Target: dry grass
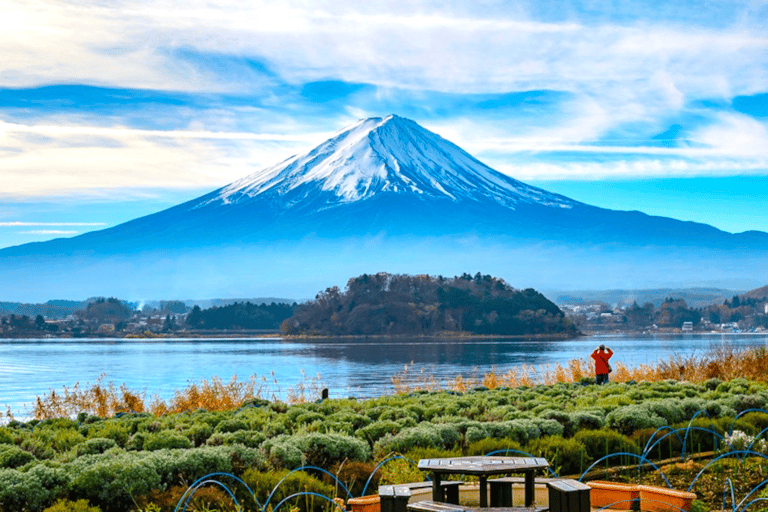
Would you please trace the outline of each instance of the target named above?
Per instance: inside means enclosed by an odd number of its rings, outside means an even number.
[[[95,384],[81,388],[79,383],[60,392],[52,391],[46,396],[37,398],[33,413],[36,419],[74,416],[82,412],[105,417],[121,412],[147,412],[157,415],[162,415],[202,409],[224,411],[238,409],[247,399],[258,398],[276,400],[283,395],[290,404],[312,401],[319,399],[323,386],[319,375],[309,379],[302,371],[303,379],[295,386],[281,389],[273,373],[270,378],[254,376],[240,382],[235,375],[227,383],[216,377],[190,384],[167,401],[155,396],[148,400],[145,393],[128,389],[125,385],[117,386],[112,382],[104,384],[102,375]],[[656,365],[640,365],[632,368],[617,362],[611,375],[611,381],[658,381],[670,379],[700,383],[713,377],[726,381],[739,377],[757,381],[768,381],[768,352],[765,348],[751,349],[739,349],[723,345],[711,349],[701,357],[688,357],[674,356]],[[524,365],[509,370],[503,374],[493,371],[483,375],[457,376],[449,381],[441,383],[433,376],[421,371],[414,373],[410,364],[392,378],[395,393],[404,393],[416,390],[434,391],[444,389],[463,391],[481,386],[491,389],[501,387],[516,387],[579,381],[583,378],[593,376],[592,364],[582,359],[573,359],[566,365],[550,365],[538,367]],[[13,414],[8,409],[6,416],[12,420]]]
[[[631,367],[621,363],[614,364],[611,380],[615,382],[638,381],[658,381],[670,379],[699,383],[711,378],[718,378],[725,381],[740,377],[758,381],[768,382],[768,352],[765,348],[751,349],[741,349],[723,345],[711,349],[701,357],[692,356],[688,357],[674,356],[655,365],[642,365]],[[433,376],[427,375],[422,371],[414,375],[411,371],[412,364],[393,377],[392,381],[397,394],[422,389],[433,391],[443,389],[462,391],[482,386],[492,389],[499,387],[515,387],[568,382],[577,382],[586,377],[594,377],[594,370],[591,363],[583,359],[573,359],[564,366],[559,364],[536,367],[529,365],[523,365],[501,374],[494,370],[482,376],[475,374],[467,377],[459,376],[448,382],[441,383]]]
[[[103,383],[104,374],[95,383],[81,387],[79,383],[70,388],[64,387],[60,393],[52,389],[46,396],[37,398],[33,413],[36,419],[71,417],[83,412],[104,417],[111,416],[121,412],[148,412],[158,416],[202,409],[210,411],[226,411],[238,409],[246,400],[257,398],[276,400],[278,396],[285,396],[288,403],[301,403],[315,400],[321,396],[322,385],[319,374],[313,378],[307,378],[302,371],[302,380],[294,386],[282,390],[272,374],[270,380],[265,376],[259,377],[255,375],[244,381],[239,381],[235,374],[227,383],[217,377],[190,384],[183,390],[176,391],[173,397],[167,401],[156,395],[148,400],[145,392],[138,392],[128,389],[126,385],[116,386],[113,382]],[[14,417],[9,409],[5,415],[10,419]]]

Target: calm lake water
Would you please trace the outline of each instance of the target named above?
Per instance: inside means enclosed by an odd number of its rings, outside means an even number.
[[[631,335],[586,337],[565,341],[482,340],[478,341],[370,340],[325,340],[318,342],[283,341],[278,339],[247,339],[77,340],[55,339],[0,340],[0,406],[3,412],[8,405],[17,417],[25,417],[36,397],[80,383],[81,387],[94,382],[103,374],[103,383],[126,384],[129,388],[166,399],[189,384],[216,376],[226,381],[236,374],[240,381],[255,375],[265,378],[264,387],[283,399],[287,388],[319,375],[323,387],[328,387],[332,398],[352,396],[362,398],[393,393],[392,377],[408,366],[411,376],[420,372],[435,376],[441,382],[462,375],[482,374],[493,369],[501,373],[523,364],[539,366],[567,362],[575,358],[587,359],[594,348],[602,342],[615,350],[614,361],[629,365],[650,364],[676,356],[705,355],[711,348],[723,345],[742,347],[768,346],[768,335],[740,334],[644,336]]]

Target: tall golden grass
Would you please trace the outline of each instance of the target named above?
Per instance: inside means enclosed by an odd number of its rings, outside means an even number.
[[[630,367],[622,363],[613,364],[614,369],[610,377],[613,382],[639,381],[658,381],[670,379],[699,383],[711,378],[718,378],[725,381],[740,377],[758,381],[768,382],[768,352],[767,348],[746,349],[723,345],[712,347],[702,356],[686,356],[674,355],[655,365],[641,365]],[[406,365],[403,371],[395,375],[392,380],[396,393],[404,393],[416,390],[434,390],[447,389],[462,391],[482,386],[492,389],[499,387],[517,387],[582,381],[586,377],[594,377],[593,364],[583,359],[573,359],[565,365],[560,364],[539,366],[525,365],[513,368],[502,374],[493,370],[483,375],[457,376],[445,382],[439,382],[434,376],[426,374],[422,371],[414,374],[411,365]]]
[[[82,387],[77,382],[72,388],[64,387],[61,393],[53,390],[43,397],[37,397],[33,412],[35,419],[44,419],[62,417],[72,417],[83,412],[104,417],[111,416],[123,412],[147,412],[158,416],[202,409],[210,411],[226,411],[238,409],[248,400],[260,398],[275,401],[280,396],[285,396],[288,403],[301,403],[318,399],[322,391],[322,383],[319,375],[309,379],[302,370],[302,379],[294,386],[282,390],[272,372],[271,377],[253,375],[247,380],[241,382],[235,374],[228,383],[217,377],[190,384],[182,390],[177,390],[172,398],[165,400],[156,395],[148,399],[146,392],[139,392],[129,389],[125,384],[117,386],[112,382],[104,383],[104,374],[94,383]],[[14,418],[10,409],[5,414],[10,419]]]
[[[111,382],[104,384],[102,375],[94,384],[83,387],[78,383],[59,392],[52,390],[45,396],[37,398],[32,415],[38,419],[74,416],[83,412],[105,417],[122,412],[148,412],[158,416],[202,409],[213,411],[224,411],[237,409],[249,399],[260,398],[274,401],[283,395],[287,403],[292,404],[318,400],[323,387],[320,375],[310,378],[303,374],[302,380],[294,386],[282,390],[272,372],[270,378],[254,376],[240,382],[235,374],[227,383],[217,377],[190,384],[167,401],[155,396],[148,399],[145,392],[139,392]],[[743,349],[723,345],[710,348],[703,356],[673,356],[655,365],[640,365],[632,367],[616,362],[611,381],[657,381],[670,379],[700,383],[711,378],[718,378],[725,381],[740,377],[752,380],[768,382],[768,352],[767,348]],[[457,376],[443,383],[423,370],[414,373],[411,364],[391,378],[395,393],[404,393],[416,390],[435,390],[448,389],[463,391],[480,386],[489,388],[531,386],[538,384],[577,382],[594,374],[592,365],[584,359],[573,359],[565,365],[520,366],[503,373],[492,371],[482,375]],[[6,410],[7,419],[13,419],[12,411]]]

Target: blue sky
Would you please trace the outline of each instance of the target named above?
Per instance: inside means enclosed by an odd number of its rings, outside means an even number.
[[[359,118],[396,114],[408,117],[464,148],[493,168],[527,182],[594,205],[705,222],[731,232],[768,227],[768,2],[555,1],[401,2],[294,1],[254,2],[189,0],[182,9],[168,1],[97,2],[5,0],[0,25],[0,247],[72,235],[112,225],[191,199],[316,145]]]

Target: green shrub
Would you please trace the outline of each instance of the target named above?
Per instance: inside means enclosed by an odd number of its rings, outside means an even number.
[[[103,453],[109,449],[117,446],[117,443],[113,439],[101,438],[92,438],[77,446],[76,452],[77,456],[83,456],[81,455]]]
[[[298,416],[295,420],[297,426],[305,425],[309,425],[316,422],[321,422],[325,420],[326,416],[320,413],[312,411],[308,411]]]
[[[182,434],[169,431],[159,431],[161,432],[147,434],[144,440],[143,446],[143,450],[152,451],[163,449],[179,449],[192,448],[193,446],[191,441]]]
[[[239,430],[246,430],[250,429],[250,425],[245,419],[240,417],[226,419],[219,422],[213,431],[225,433],[230,432],[235,432]]]
[[[593,430],[602,429],[605,425],[605,417],[602,412],[592,411],[578,411],[570,413],[574,431],[575,432],[587,429],[595,429]]]
[[[535,418],[532,420],[536,424],[540,432],[540,436],[563,436],[564,431],[564,427],[557,421],[553,419],[547,419]]]
[[[105,438],[114,440],[117,445],[124,448],[129,440],[133,428],[128,419],[122,420],[111,419],[102,421],[89,426],[87,433],[88,438]]]
[[[544,457],[553,469],[559,475],[574,474],[580,474],[588,467],[591,462],[588,458],[586,451],[582,445],[574,439],[565,439],[559,436],[546,436],[532,441],[526,447],[526,451],[535,456]]]
[[[76,459],[64,467],[72,473],[71,497],[77,499],[86,499],[96,504],[104,511],[115,511],[124,510],[125,504],[131,502],[132,497],[147,493],[161,485],[161,479],[153,464],[149,464],[145,455],[127,452],[119,455],[106,454],[96,455],[87,455]]]
[[[47,419],[35,428],[30,439],[37,441],[34,445],[60,453],[66,452],[86,440],[73,425],[70,419],[65,422],[53,422]],[[47,455],[40,458],[50,458]]]
[[[386,436],[380,439],[376,444],[376,448],[384,452],[397,452],[402,453],[413,447],[450,449],[454,446],[461,440],[461,436],[455,427],[451,425],[446,425],[426,423],[422,423],[417,426],[405,429],[393,436]]]
[[[0,509],[4,512],[23,512],[31,510],[41,510],[50,499],[50,495],[38,478],[33,474],[23,473],[13,469],[0,469]]]
[[[218,472],[232,472],[231,452],[219,447],[202,447],[194,449],[159,450],[150,454],[140,454],[145,464],[153,469],[163,485],[174,485],[193,482],[209,473]]]
[[[706,389],[711,391],[716,390],[719,385],[723,382],[721,379],[717,378],[710,378],[703,383],[703,387]]]
[[[125,446],[125,449],[131,451],[143,451],[144,447],[144,442],[148,435],[146,432],[137,432],[131,436]]]
[[[34,479],[39,482],[42,487],[47,491],[51,499],[65,495],[69,488],[71,481],[71,475],[62,467],[49,467],[44,464],[37,464],[26,471],[26,475],[30,478]]]
[[[0,468],[17,468],[25,465],[35,460],[35,457],[30,453],[15,446],[9,445],[0,445]]]
[[[266,436],[260,432],[248,430],[229,433],[218,433],[214,434],[207,440],[206,444],[212,446],[216,446],[238,444],[253,448],[257,448],[266,440]]]
[[[5,444],[14,444],[15,440],[15,436],[13,434],[12,430],[6,427],[0,427],[0,445]]]
[[[543,419],[550,419],[558,422],[562,428],[562,436],[567,438],[572,437],[575,431],[575,426],[572,420],[571,414],[562,410],[547,409],[543,411],[538,416]]]
[[[652,428],[658,428],[666,425],[667,423],[663,418],[653,412],[646,406],[640,404],[621,407],[609,412],[606,418],[606,422],[609,427],[625,435],[629,435],[638,430]]]
[[[671,425],[679,422],[685,419],[686,416],[678,401],[671,399],[663,399],[661,400],[653,400],[646,403],[648,410],[660,417],[664,419],[666,425]]]
[[[355,434],[358,438],[368,441],[370,445],[374,445],[376,442],[387,434],[395,435],[403,428],[397,423],[391,420],[384,420],[382,421],[376,421],[368,425],[357,430]]]
[[[75,501],[65,500],[59,500],[53,505],[43,510],[43,512],[101,512],[100,508],[96,506],[91,506],[88,500],[83,499]]]
[[[508,433],[507,437],[523,445],[530,440],[540,437],[540,431],[535,421],[531,419],[518,419],[507,422],[505,422],[508,429],[507,432]]]
[[[488,437],[486,431],[482,428],[478,426],[470,426],[466,431],[465,438],[467,443],[475,443]]]
[[[615,431],[607,430],[583,430],[576,433],[574,439],[583,446],[589,459],[596,460],[613,453],[624,452],[639,454],[641,450],[636,445],[634,441],[628,437]]]
[[[195,423],[188,428],[182,431],[182,434],[186,436],[195,446],[199,446],[204,445],[213,433],[213,427],[206,423]]]
[[[484,455],[501,450],[512,450],[509,454],[513,456],[519,451],[523,451],[520,444],[510,439],[489,438],[485,438],[472,442],[468,442],[465,451],[467,455]]]
[[[356,438],[339,434],[308,433],[289,436],[282,435],[264,442],[262,446],[272,460],[281,467],[292,469],[304,464],[322,467],[328,467],[345,459],[360,461],[366,461],[370,456],[370,448],[366,442]]]

